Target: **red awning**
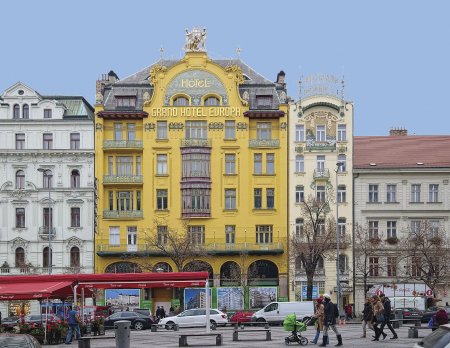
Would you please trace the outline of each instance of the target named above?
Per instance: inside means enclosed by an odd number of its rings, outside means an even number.
[[[0,284],[0,300],[22,300],[35,299],[58,298],[64,298],[72,295],[73,293],[72,286],[73,282],[67,281],[32,282],[26,283],[14,283],[13,277],[10,277],[12,283],[4,283]]]

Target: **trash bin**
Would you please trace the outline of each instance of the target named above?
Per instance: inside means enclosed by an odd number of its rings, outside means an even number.
[[[115,322],[114,326],[115,330],[115,334],[116,348],[130,348],[130,338],[131,322],[127,320],[122,320]]]

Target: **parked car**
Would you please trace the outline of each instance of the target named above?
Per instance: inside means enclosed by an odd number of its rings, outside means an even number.
[[[305,301],[301,302],[274,302],[270,303],[260,310],[254,313],[252,317],[252,321],[261,322],[267,322],[272,324],[277,323],[282,323],[285,318],[288,314],[295,313],[298,320],[303,321],[307,321],[311,318],[314,313],[314,305],[313,301]]]
[[[232,323],[238,323],[247,322],[251,322],[252,316],[254,312],[250,311],[238,311],[232,315],[229,320]]]
[[[59,323],[63,321],[61,318],[53,314],[47,314],[49,315],[44,314],[38,315],[40,314],[36,315],[29,315],[25,316],[24,321],[27,324],[38,324],[45,323],[47,318],[50,323],[54,322]],[[20,318],[19,321],[20,323]]]
[[[20,318],[19,316],[12,316],[10,317],[6,317],[1,320],[1,325],[5,327],[13,327],[17,325]]]
[[[186,310],[179,314],[178,315],[164,318],[159,321],[159,324],[163,324],[166,325],[166,329],[171,329],[174,324],[178,324],[180,328],[181,327],[185,327],[206,326],[206,309],[199,308],[197,309],[192,309]],[[218,326],[225,326],[228,322],[227,315],[219,310],[217,309],[210,309],[210,324],[212,328]]]
[[[401,318],[406,319],[422,319],[422,315],[423,315],[422,311],[416,308],[412,307],[406,307],[402,308],[395,308],[394,312],[397,318],[399,318],[401,314]]]
[[[141,330],[150,328],[154,321],[148,316],[143,315],[139,313],[127,311],[119,312],[114,313],[105,319],[104,325],[105,329],[114,329],[114,322],[122,320],[127,320],[131,321],[131,328],[137,330]]]
[[[444,308],[450,318],[450,307],[444,306],[446,307],[443,307],[433,306],[428,308],[424,311],[423,312],[421,321],[424,323],[428,323],[432,316],[434,316],[437,312],[439,310]]]
[[[41,346],[37,340],[33,336],[26,334],[0,334],[0,347],[9,348],[18,348],[16,347],[25,348],[41,348]]]
[[[450,324],[445,324],[447,325],[442,325],[436,330],[415,344],[413,348],[445,348],[450,346]]]
[[[151,317],[150,309],[140,308],[135,308],[134,307],[133,312],[139,313],[146,316],[150,316]]]

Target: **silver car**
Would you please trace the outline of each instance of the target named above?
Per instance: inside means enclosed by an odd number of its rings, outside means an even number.
[[[441,325],[438,329],[434,331],[430,334],[414,345],[414,348],[450,348],[450,324],[444,324],[446,325]]]
[[[198,308],[196,309],[188,309],[181,313],[176,316],[167,317],[160,320],[159,323],[160,324],[166,325],[166,329],[171,329],[175,323],[180,327],[185,327],[206,326],[206,309],[202,308]],[[217,326],[225,326],[228,322],[227,315],[217,309],[210,309],[210,322],[211,328],[215,328]]]

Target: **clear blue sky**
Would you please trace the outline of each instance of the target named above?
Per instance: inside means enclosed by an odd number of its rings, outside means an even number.
[[[46,0],[36,1],[19,1],[2,1],[0,9],[1,48],[0,71],[0,91],[4,90],[17,81],[22,81],[43,94],[83,95],[93,103],[95,92],[95,79],[112,69],[122,78],[156,61],[159,57],[159,48],[164,46],[164,58],[179,58],[183,55],[184,29],[199,26],[207,28],[207,51],[212,58],[236,57],[236,47],[242,48],[241,59],[272,81],[280,70],[285,70],[288,84],[288,95],[298,99],[298,81],[301,75],[317,73],[345,74],[347,99],[355,102],[355,135],[385,135],[391,127],[406,127],[411,134],[439,134],[450,133],[450,115],[446,102],[450,97],[450,1],[402,1],[398,0],[358,1],[268,1],[264,0],[188,1]]]

